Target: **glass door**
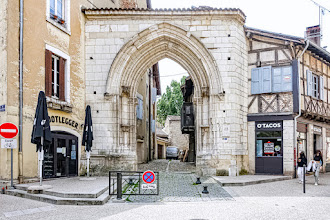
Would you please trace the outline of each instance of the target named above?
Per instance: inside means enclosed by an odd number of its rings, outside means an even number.
[[[66,176],[66,166],[67,148],[66,139],[58,138],[57,138],[55,142],[56,147],[57,165],[56,173],[56,177],[59,177]]]

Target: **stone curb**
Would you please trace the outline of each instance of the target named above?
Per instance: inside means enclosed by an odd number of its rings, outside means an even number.
[[[258,184],[274,182],[278,181],[289,180],[293,178],[289,176],[282,176],[284,177],[270,179],[258,180],[253,181],[239,182],[229,182],[223,183],[216,179],[217,178],[212,177],[213,179],[223,187],[230,186],[241,186],[254,185]]]

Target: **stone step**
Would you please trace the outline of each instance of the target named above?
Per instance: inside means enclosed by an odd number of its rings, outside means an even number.
[[[268,179],[254,180],[245,180],[247,181],[237,180],[236,181],[234,180],[231,181],[225,180],[222,181],[217,178],[218,177],[213,177],[222,187],[231,186],[241,186],[252,185],[266,183],[274,182],[278,181],[289,180],[293,178],[290,176],[283,176],[281,177],[277,177]]]
[[[91,193],[71,193],[65,192],[67,193],[52,191],[51,189],[45,190],[41,193],[43,194],[57,197],[68,198],[97,198],[110,188],[107,186],[96,190],[95,190]],[[28,189],[29,185],[25,184],[18,184],[20,185],[15,185],[15,187],[17,190],[28,191]]]
[[[326,166],[325,170],[326,168],[326,172],[330,172],[330,163],[327,163]]]
[[[18,189],[13,189],[15,190],[8,190],[7,189],[6,194],[20,197],[49,203],[59,205],[104,205],[110,198],[109,192],[108,190],[104,191],[101,195],[96,198],[65,198],[51,195],[41,194],[31,194],[26,191]]]

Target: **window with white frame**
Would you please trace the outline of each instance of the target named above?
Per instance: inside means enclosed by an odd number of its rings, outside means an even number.
[[[47,19],[51,19],[48,21],[51,21],[53,24],[58,25],[61,27],[63,27],[68,30],[70,29],[69,26],[70,26],[69,22],[70,18],[70,0],[47,0]]]
[[[323,100],[324,98],[324,82],[323,77],[313,73],[312,71],[308,70],[307,71],[307,95],[313,97],[313,98]]]
[[[45,56],[45,95],[53,100],[63,101],[69,103],[70,103],[70,60],[70,56],[60,50],[49,45],[46,45]]]

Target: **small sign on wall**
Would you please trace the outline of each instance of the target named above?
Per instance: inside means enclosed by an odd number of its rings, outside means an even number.
[[[0,112],[4,112],[5,110],[5,105],[0,105]]]
[[[15,139],[1,139],[1,148],[8,149],[16,149],[17,147],[17,140]]]
[[[230,125],[223,125],[222,136],[227,137],[231,136],[230,135]]]

